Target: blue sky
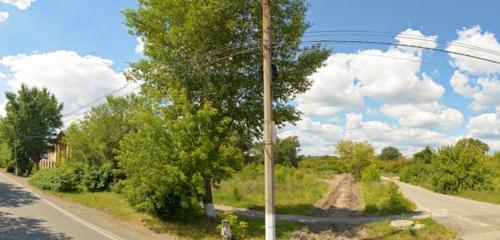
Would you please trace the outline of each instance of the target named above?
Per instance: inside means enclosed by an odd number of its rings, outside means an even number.
[[[335,50],[324,68],[310,78],[316,80],[309,92],[299,97],[296,102],[300,110],[304,112],[303,120],[280,131],[280,136],[299,135],[304,154],[333,154],[336,141],[346,138],[371,141],[377,149],[393,144],[409,155],[425,145],[437,146],[454,143],[458,138],[471,136],[484,140],[494,149],[500,150],[500,100],[496,97],[500,92],[500,66],[479,61],[432,51],[372,45],[327,45]],[[137,5],[135,0],[35,0],[0,0],[0,91],[11,91],[18,88],[21,82],[37,86],[47,86],[65,103],[65,121],[70,122],[83,113],[78,109],[90,101],[127,84],[121,71],[127,68],[129,63],[141,58],[137,39],[129,34],[121,10]],[[372,40],[407,43],[457,51],[500,60],[497,55],[459,47],[460,42],[499,52],[500,18],[497,14],[500,4],[494,1],[430,1],[308,0],[311,6],[306,18],[313,24],[309,31],[372,31],[393,33],[388,36],[309,34],[307,39]],[[133,87],[131,83],[122,93],[130,92]],[[413,36],[427,41],[410,41]],[[0,103],[4,103],[4,97],[0,96]],[[399,60],[394,57],[412,60]]]

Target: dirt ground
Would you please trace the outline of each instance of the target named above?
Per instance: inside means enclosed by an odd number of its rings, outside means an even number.
[[[333,181],[325,180],[330,183],[330,187],[328,191],[325,195],[316,205],[315,215],[320,216],[330,216],[349,217],[353,217],[361,215],[361,192],[355,181],[354,177],[350,174],[340,174]]]

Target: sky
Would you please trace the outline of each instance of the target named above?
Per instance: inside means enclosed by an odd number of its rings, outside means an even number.
[[[387,42],[419,46],[427,49],[396,46],[368,44],[340,44],[324,43],[324,47],[332,49],[332,54],[321,68],[309,78],[314,81],[310,90],[298,96],[294,103],[303,114],[299,122],[279,130],[280,137],[299,136],[302,154],[316,155],[335,154],[335,144],[342,139],[371,142],[377,151],[387,146],[395,146],[409,156],[427,145],[435,147],[453,144],[462,137],[474,137],[488,143],[492,151],[500,149],[500,65],[468,57],[432,50],[439,49],[500,61],[500,17],[495,10],[500,9],[500,2],[484,0],[468,1],[408,1],[386,0],[376,1],[362,0],[308,0],[310,7],[306,17],[311,26],[303,40],[355,40]],[[49,88],[64,104],[63,119],[67,124],[79,118],[87,109],[83,107],[109,93],[118,90],[117,94],[128,94],[136,88],[136,84],[127,82],[123,74],[131,62],[143,58],[141,41],[128,33],[121,10],[136,7],[136,0],[0,0],[0,92],[15,91],[23,83],[33,86]],[[0,94],[1,115],[6,98]]]

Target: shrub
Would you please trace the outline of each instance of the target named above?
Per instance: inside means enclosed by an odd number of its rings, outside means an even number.
[[[401,181],[414,184],[421,184],[426,185],[429,183],[430,175],[430,165],[418,160],[410,160],[410,161],[401,171],[399,176]]]
[[[224,212],[223,215],[223,219],[225,219],[228,221],[231,231],[232,235],[232,239],[242,239],[245,235],[247,231],[248,225],[248,223],[244,221],[240,221],[238,217],[235,215],[229,212]],[[217,229],[220,233],[222,229],[222,224],[218,224]]]
[[[380,172],[378,168],[375,164],[372,164],[372,165],[362,170],[361,175],[361,180],[364,182],[375,182],[380,181]]]
[[[83,184],[89,192],[96,192],[109,191],[111,188],[115,180],[114,174],[113,172],[114,168],[112,164],[108,162],[98,167],[88,167],[85,172],[83,179]]]
[[[412,211],[417,207],[411,202],[405,198],[399,190],[399,187],[395,183],[391,182],[384,184],[380,182],[372,182],[370,183],[363,183],[363,198],[365,205],[364,212],[369,215],[381,215],[400,214],[407,213]]]
[[[59,167],[39,170],[30,177],[30,183],[44,190],[48,190],[62,192],[70,192],[77,191],[81,182],[82,177],[83,173],[82,168],[77,166],[61,166]]]
[[[431,165],[433,171],[432,178],[432,187],[434,191],[445,193],[458,193],[467,190],[486,190],[491,188],[491,178],[492,172],[489,168],[489,158],[485,152],[486,147],[476,141],[470,139],[461,140],[454,146],[442,147],[438,152]]]

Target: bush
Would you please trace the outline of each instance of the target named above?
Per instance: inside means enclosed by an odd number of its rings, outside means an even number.
[[[373,165],[370,166],[362,170],[361,175],[361,180],[364,182],[375,182],[380,181],[380,172],[377,166],[373,164]]]
[[[433,173],[432,176],[432,187],[434,191],[445,193],[459,193],[466,190],[489,190],[492,186],[491,178],[492,172],[489,166],[489,158],[484,150],[488,148],[470,139],[460,140],[455,146],[442,147],[438,152],[431,165]]]
[[[414,184],[424,185],[428,185],[431,183],[429,182],[430,176],[430,165],[418,160],[410,160],[410,161],[401,171],[399,176],[401,181]]]
[[[391,182],[384,184],[380,182],[372,182],[370,183],[363,183],[362,187],[363,189],[363,199],[365,203],[365,207],[364,212],[369,215],[382,215],[401,214],[411,212],[417,207],[402,195],[402,194],[399,190],[399,188],[395,183]]]
[[[224,212],[223,215],[223,219],[225,219],[228,221],[232,235],[232,239],[242,239],[245,235],[247,231],[248,225],[248,223],[244,221],[240,221],[238,217],[235,215],[229,212]],[[217,225],[217,231],[221,232],[222,228],[222,224]]]
[[[30,183],[44,190],[48,190],[60,192],[73,192],[78,190],[82,179],[83,172],[81,167],[75,166],[63,166],[59,167],[39,170],[30,177]]]
[[[356,142],[348,140],[343,140],[338,143],[336,147],[336,151],[339,156],[341,160],[345,162],[349,171],[359,180],[361,177],[361,171],[366,167],[372,164],[375,160],[374,149],[372,145],[367,142]]]
[[[114,174],[113,172],[114,168],[112,164],[108,162],[98,167],[90,167],[86,169],[83,179],[83,184],[89,192],[96,192],[109,191],[113,185],[115,180]]]

